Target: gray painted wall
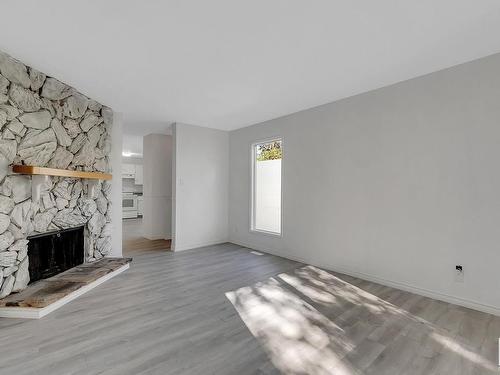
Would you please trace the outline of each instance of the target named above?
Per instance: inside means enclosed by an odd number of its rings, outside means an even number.
[[[371,92],[267,122],[230,132],[229,235],[233,242],[363,277],[453,302],[500,313],[500,247],[499,243],[500,201],[500,54]],[[274,237],[249,232],[250,172],[250,143],[274,136],[284,137],[283,184],[283,237]],[[465,281],[457,284],[454,278],[456,264],[464,265]]]

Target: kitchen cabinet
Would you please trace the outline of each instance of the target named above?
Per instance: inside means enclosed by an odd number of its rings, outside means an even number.
[[[122,178],[127,178],[134,179],[134,184],[137,185],[143,185],[143,166],[141,165],[129,164],[122,164]]]
[[[138,185],[143,185],[143,166],[141,165],[135,165],[135,184]]]
[[[122,178],[135,178],[135,165],[133,164],[122,164]]]

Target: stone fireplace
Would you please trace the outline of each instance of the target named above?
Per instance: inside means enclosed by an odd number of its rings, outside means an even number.
[[[111,182],[76,178],[48,177],[40,183],[30,176],[12,173],[12,165],[18,164],[74,170],[110,173],[111,131],[113,116],[111,109],[83,95],[75,89],[24,64],[0,51],[0,299],[25,289],[30,280],[31,241],[38,239],[38,235],[50,232],[66,233],[66,229],[81,228],[84,238],[83,261],[92,262],[108,254],[111,249]]]

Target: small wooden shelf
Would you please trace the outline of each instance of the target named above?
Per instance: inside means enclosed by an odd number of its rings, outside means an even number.
[[[22,174],[33,175],[44,175],[77,178],[90,179],[111,180],[112,176],[111,174],[96,172],[90,172],[71,170],[41,167],[24,165],[13,165],[13,172]]]

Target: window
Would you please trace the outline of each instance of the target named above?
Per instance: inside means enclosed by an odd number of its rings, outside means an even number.
[[[282,153],[283,149],[282,139],[276,139],[258,143],[252,145],[252,167],[253,165],[252,178],[251,223],[251,230],[273,234],[281,235],[281,214],[282,194],[281,187]]]

